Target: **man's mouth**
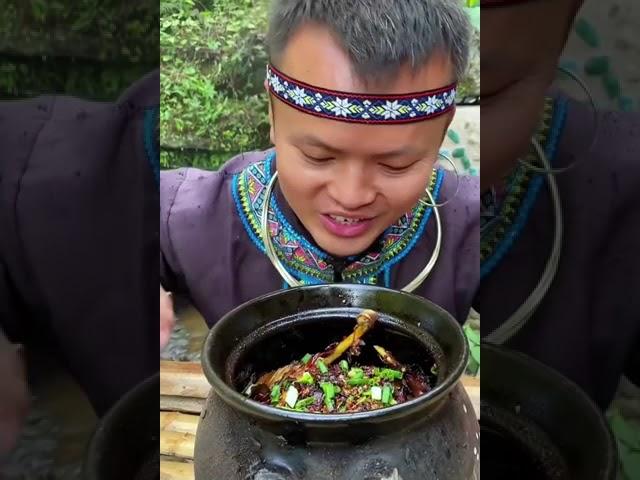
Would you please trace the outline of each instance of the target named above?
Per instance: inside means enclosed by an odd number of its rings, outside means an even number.
[[[359,218],[347,217],[336,215],[330,215],[332,214],[328,215],[331,219],[338,223],[349,225],[360,223],[368,219],[364,218]]]
[[[373,223],[372,221],[374,217],[364,217],[346,216],[334,214],[325,214],[321,217],[325,227],[330,233],[339,237],[350,238],[354,238],[364,234],[370,229]]]

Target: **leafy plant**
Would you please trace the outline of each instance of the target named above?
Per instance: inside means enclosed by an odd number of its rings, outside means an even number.
[[[470,353],[467,368],[467,374],[474,376],[478,375],[480,372],[480,331],[469,323],[464,325],[463,329],[469,345]]]
[[[629,419],[624,417],[619,410],[614,408],[607,413],[609,424],[616,438],[618,447],[621,464],[621,472],[623,480],[630,480],[640,478],[640,423],[636,420],[635,424]]]

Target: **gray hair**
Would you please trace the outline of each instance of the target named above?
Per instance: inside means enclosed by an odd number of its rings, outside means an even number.
[[[276,66],[290,39],[299,27],[306,23],[315,23],[329,28],[338,40],[351,59],[354,71],[361,79],[379,81],[390,77],[407,63],[414,71],[425,64],[434,52],[441,51],[450,55],[457,81],[463,77],[468,65],[471,30],[470,22],[460,0],[272,0],[271,13],[267,41],[271,60]]]

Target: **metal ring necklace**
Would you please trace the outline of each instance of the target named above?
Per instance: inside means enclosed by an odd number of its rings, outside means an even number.
[[[289,273],[283,265],[278,256],[273,245],[268,225],[269,219],[269,208],[272,192],[277,180],[278,171],[275,171],[267,187],[261,218],[261,235],[265,248],[267,256],[275,268],[281,276],[290,287],[296,287],[304,285]],[[401,290],[410,293],[416,290],[426,279],[434,267],[439,256],[442,239],[442,228],[440,214],[437,207],[432,207],[436,222],[436,243],[430,259],[422,271],[409,283]],[[432,194],[428,188],[424,190],[432,205],[436,205]]]
[[[532,137],[532,143],[545,169],[550,172],[546,174],[548,184],[553,205],[554,217],[554,237],[551,252],[539,281],[529,296],[513,314],[502,324],[489,334],[482,339],[494,344],[503,344],[509,340],[522,329],[535,312],[546,295],[557,272],[563,237],[563,213],[557,184],[551,169],[550,163],[538,141]]]

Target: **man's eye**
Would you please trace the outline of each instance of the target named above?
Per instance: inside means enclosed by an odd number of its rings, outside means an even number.
[[[413,164],[405,166],[400,167],[381,164],[382,167],[389,171],[393,173],[401,173],[407,171]]]
[[[323,162],[328,161],[333,159],[333,157],[318,157],[310,155],[306,153],[302,152],[305,157],[310,160],[316,162]]]

